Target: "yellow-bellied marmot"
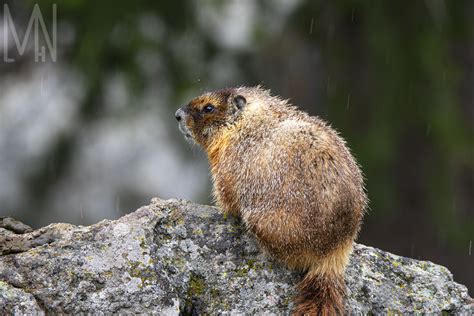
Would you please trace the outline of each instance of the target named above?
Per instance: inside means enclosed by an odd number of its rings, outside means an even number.
[[[261,246],[290,267],[308,272],[298,286],[299,292],[294,313],[298,315],[309,314],[333,315],[343,313],[345,292],[344,273],[367,203],[361,171],[341,137],[321,119],[312,117],[259,87],[240,87],[221,90],[204,94],[179,109],[175,114],[182,132],[202,146],[207,153],[214,183],[214,192],[217,203],[224,211],[241,217],[246,226],[257,238]]]

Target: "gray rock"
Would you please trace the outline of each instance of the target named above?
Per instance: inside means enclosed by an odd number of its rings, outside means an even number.
[[[237,219],[224,217],[215,207],[197,205],[184,201],[154,199],[151,204],[115,221],[105,220],[87,227],[64,224],[53,224],[38,230],[21,234],[3,228],[0,233],[4,237],[0,259],[0,313],[31,314],[40,313],[150,313],[171,315],[186,314],[288,314],[292,307],[292,300],[295,294],[294,286],[301,277],[300,273],[290,271],[261,252],[252,238],[247,235]],[[349,290],[347,306],[354,313],[440,313],[473,314],[474,308],[465,286],[455,283],[450,272],[444,267],[428,262],[401,257],[376,249],[358,244],[352,256],[346,279]]]

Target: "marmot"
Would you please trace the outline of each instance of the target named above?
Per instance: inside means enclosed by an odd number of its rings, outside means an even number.
[[[214,185],[214,193],[218,206],[226,212],[240,217],[249,231],[256,237],[263,248],[292,268],[307,271],[305,277],[298,285],[299,294],[296,299],[295,315],[331,315],[344,313],[344,299],[346,290],[344,274],[367,203],[362,173],[342,138],[329,125],[319,118],[310,116],[259,86],[230,88],[203,94],[175,112],[181,130],[187,138],[191,138],[207,152]]]

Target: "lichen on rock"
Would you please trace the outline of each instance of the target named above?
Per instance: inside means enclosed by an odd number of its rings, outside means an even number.
[[[291,311],[295,285],[301,277],[300,273],[291,271],[262,253],[251,236],[247,235],[237,219],[223,216],[217,208],[193,204],[186,201],[153,199],[151,204],[115,221],[106,220],[87,227],[55,223],[34,232],[17,223],[0,229],[0,313],[31,314],[40,313],[151,313],[171,315],[186,314],[253,314],[258,313],[287,314]],[[453,281],[451,273],[444,267],[428,262],[401,257],[373,248],[357,244],[347,271],[346,280],[349,291],[347,306],[352,313],[436,313],[473,314],[474,309],[466,287]],[[8,228],[17,227],[16,231]]]

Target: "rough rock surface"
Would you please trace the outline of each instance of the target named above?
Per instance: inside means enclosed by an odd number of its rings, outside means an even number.
[[[291,301],[295,294],[294,286],[301,277],[299,273],[289,271],[278,263],[262,254],[253,239],[247,235],[236,219],[226,218],[214,207],[197,205],[184,201],[154,199],[151,204],[115,221],[106,220],[87,227],[64,224],[53,224],[35,231],[10,220],[3,219],[5,229],[0,227],[0,313],[77,313],[81,312],[181,314],[252,314],[261,313],[288,314],[292,307]],[[444,267],[431,263],[402,257],[362,245],[356,245],[346,277],[349,290],[347,306],[354,313],[433,313],[450,312],[458,314],[473,314],[474,308],[465,287],[453,281],[451,273]]]

